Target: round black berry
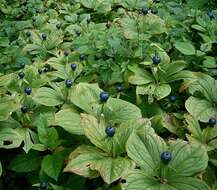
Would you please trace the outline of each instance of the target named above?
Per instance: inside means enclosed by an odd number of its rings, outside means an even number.
[[[123,86],[122,85],[118,85],[116,88],[117,92],[122,92],[123,90]]]
[[[157,14],[158,12],[158,10],[156,9],[151,9],[151,13],[153,14]]]
[[[81,32],[77,30],[75,31],[77,32],[75,32],[77,36],[80,36],[81,34]]]
[[[56,28],[59,30],[61,28],[61,24],[59,22],[57,25],[56,23]]]
[[[161,58],[157,55],[155,55],[152,59],[153,64],[157,65],[160,64],[161,60]]]
[[[47,190],[48,184],[45,182],[41,182],[40,185],[40,190]]]
[[[109,97],[109,93],[105,92],[101,92],[100,95],[100,101],[103,102],[107,102],[107,101]]]
[[[40,74],[44,73],[43,72],[43,71],[40,67],[38,70],[39,75]]]
[[[169,98],[171,102],[175,102],[177,98],[175,95],[170,96]]]
[[[170,160],[171,162],[172,156],[171,152],[167,151],[165,153],[164,151],[161,155],[161,160],[166,163],[168,163]]]
[[[20,79],[24,78],[25,74],[22,70],[21,72],[18,73],[18,75]]]
[[[106,27],[108,30],[111,26],[111,23],[109,22],[106,23]]]
[[[22,113],[27,113],[28,111],[28,110],[27,106],[22,106],[20,109]]]
[[[41,34],[42,40],[46,40],[47,38],[47,34],[43,33],[42,36]]]
[[[64,56],[66,56],[66,58],[69,54],[69,52],[68,51],[64,51]]]
[[[25,63],[21,63],[20,66],[21,69],[25,68]]]
[[[65,85],[70,88],[71,87],[73,83],[71,79],[68,79],[65,81]]]
[[[24,92],[28,95],[30,95],[32,91],[32,88],[30,87],[26,87],[24,90]]]
[[[147,15],[148,13],[148,8],[144,7],[143,9],[142,7],[142,11],[143,15]]]
[[[71,68],[74,72],[76,70],[77,66],[77,64],[73,63],[71,64]]]
[[[86,56],[82,54],[79,56],[79,57],[81,61],[85,60],[85,58]]]
[[[208,11],[207,15],[208,15],[210,19],[214,19],[215,17],[212,11]]]
[[[212,126],[216,125],[217,122],[215,118],[213,117],[209,119],[208,123]]]
[[[106,133],[108,137],[113,137],[115,135],[116,129],[117,128],[115,128],[110,125],[106,127],[105,132]]]
[[[27,37],[30,37],[31,36],[31,32],[29,31],[27,31],[26,34]]]

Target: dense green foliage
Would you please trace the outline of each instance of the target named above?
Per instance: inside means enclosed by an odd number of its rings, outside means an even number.
[[[32,190],[36,189],[71,190],[210,190],[217,190],[217,54],[217,1],[212,0],[51,0],[0,0],[0,177],[0,190]]]

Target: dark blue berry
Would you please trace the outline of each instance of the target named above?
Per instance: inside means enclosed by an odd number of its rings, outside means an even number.
[[[171,102],[175,102],[177,99],[178,98],[174,95],[170,96],[169,98]]]
[[[36,21],[36,17],[33,17],[32,20],[34,23]]]
[[[100,101],[102,102],[106,102],[107,101],[109,97],[109,93],[105,92],[101,92],[100,95]]]
[[[147,15],[148,13],[148,8],[144,7],[143,9],[142,7],[142,11],[143,15]]]
[[[212,11],[210,11],[206,14],[208,15],[210,19],[214,19],[215,17]]]
[[[161,155],[161,160],[166,163],[168,163],[170,160],[171,162],[172,156],[171,152],[167,151],[165,153],[164,151]]]
[[[41,36],[43,41],[44,39],[44,42],[47,38],[47,34],[43,33]]]
[[[153,64],[157,65],[160,64],[161,60],[161,58],[157,55],[155,55],[152,59]]]
[[[56,28],[59,30],[61,28],[61,24],[59,22],[57,25],[56,23]]]
[[[45,182],[41,182],[40,185],[40,190],[47,190],[48,184]]]
[[[25,68],[25,63],[21,63],[20,66],[21,69]]]
[[[32,88],[30,87],[26,87],[24,90],[24,92],[28,95],[30,95],[32,91]]]
[[[156,9],[151,9],[151,13],[153,14],[157,14],[158,12],[158,10]]]
[[[106,28],[110,29],[109,28],[111,27],[111,23],[109,22],[106,23]]]
[[[28,111],[28,110],[27,106],[22,106],[20,109],[22,113],[27,113]]]
[[[25,74],[22,70],[21,72],[18,73],[18,75],[20,79],[24,78]]]
[[[76,70],[77,66],[78,65],[74,63],[72,65],[71,63],[71,68],[74,72]]]
[[[115,128],[110,125],[106,127],[105,132],[106,133],[108,137],[113,137],[115,135],[116,129],[117,128]]]
[[[30,37],[31,36],[31,32],[29,31],[27,31],[26,34],[27,37]]]
[[[75,32],[77,36],[80,36],[81,34],[81,32],[77,30],[76,32]]]
[[[122,92],[123,90],[123,86],[122,85],[118,85],[116,88],[117,92]]]
[[[66,56],[66,58],[69,54],[69,52],[68,51],[64,51],[64,56]]]
[[[83,55],[79,55],[81,56],[79,57],[81,61],[85,60],[85,58],[86,56],[82,54]]]
[[[39,75],[40,74],[44,73],[43,72],[43,71],[40,67],[38,70]]]
[[[71,87],[73,83],[71,79],[68,79],[65,81],[65,85],[70,88]]]
[[[217,125],[216,124],[217,122],[215,118],[213,117],[208,120],[210,121],[208,121],[211,126]]]

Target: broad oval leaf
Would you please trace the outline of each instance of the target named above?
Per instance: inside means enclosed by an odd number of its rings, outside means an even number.
[[[182,53],[185,55],[195,55],[196,51],[194,46],[189,42],[176,42],[174,45],[176,49],[177,49]]]
[[[64,103],[64,99],[63,98],[58,92],[53,89],[45,87],[42,87],[38,89],[35,94],[33,98],[37,103],[47,106],[56,106]]]

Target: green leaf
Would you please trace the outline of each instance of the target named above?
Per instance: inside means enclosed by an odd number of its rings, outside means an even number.
[[[44,87],[42,87],[38,89],[35,94],[33,98],[37,103],[47,106],[56,106],[62,104],[63,104],[64,100],[62,96],[57,92],[54,90],[50,88]]]
[[[145,170],[147,174],[152,175],[156,174],[157,170],[156,170],[159,166],[161,162],[160,157],[161,153],[167,150],[167,146],[165,142],[160,137],[146,129],[145,131],[142,130],[138,132],[133,132],[129,139],[127,143],[127,153],[130,158],[136,162],[141,168]]]
[[[80,146],[69,155],[67,166],[64,168],[64,172],[72,172],[79,175],[90,178],[95,178],[99,176],[99,174],[96,170],[92,169],[91,168],[91,164],[98,160],[102,159],[106,154],[107,153],[104,153],[98,149],[94,147],[83,145],[81,146]]]
[[[63,109],[55,114],[55,125],[61,126],[61,127],[67,131],[72,134],[82,135],[84,133],[82,127],[81,129],[80,120],[80,115],[76,113],[75,113],[70,109]]]
[[[174,175],[183,176],[191,176],[196,175],[196,174],[205,170],[208,164],[208,156],[206,151],[205,148],[197,144],[190,144],[187,142],[181,140],[177,140],[175,141],[170,141],[170,149],[172,153],[173,157],[172,161],[169,164],[170,169],[171,167],[171,171],[168,171],[168,176],[176,176]],[[173,170],[173,168],[175,170],[175,174]]]
[[[50,155],[45,156],[43,160],[42,159],[42,163],[41,165],[42,169],[46,174],[52,178],[57,181],[63,165],[63,163],[65,156],[64,152],[57,152]]]
[[[214,117],[217,113],[217,108],[215,107],[213,107],[212,103],[206,100],[190,96],[185,103],[185,106],[187,110],[193,117],[198,119],[199,120],[203,122],[208,122],[208,120],[212,117]]]
[[[11,113],[19,108],[19,105],[17,101],[13,99],[10,98],[10,99],[1,98],[0,103],[0,121],[4,121],[8,119],[8,118],[11,114]]]
[[[46,120],[44,116],[41,115],[37,121],[37,125],[39,141],[43,144],[50,148],[56,148],[59,144],[59,139],[58,134],[55,128],[53,127],[51,127],[49,128]]]
[[[19,154],[11,161],[9,166],[10,170],[12,170],[16,172],[31,172],[39,169],[40,167],[41,162],[41,158],[39,154],[40,153],[34,152],[30,152],[27,154]]]
[[[121,123],[126,122],[130,120],[136,119],[140,119],[142,117],[141,112],[141,110],[135,105],[126,101],[120,99],[110,98],[109,99],[103,108],[103,114],[104,114],[106,119],[111,120],[115,123]]]
[[[91,84],[83,83],[79,83],[79,84],[75,86],[70,96],[70,99],[72,103],[80,108],[86,112],[95,115],[97,115],[97,111],[100,105],[99,104],[99,95],[101,91],[97,84]]]
[[[187,190],[185,189],[192,190],[207,190],[208,186],[202,181],[201,180],[189,177],[183,177],[167,178],[160,178],[158,179],[154,177],[148,176],[145,171],[133,170],[132,170],[128,172],[128,174],[123,178],[127,181],[126,182],[121,184],[122,190],[142,190],[146,189],[151,190]]]
[[[133,164],[132,163],[128,158],[120,157],[113,158],[109,156],[97,149],[93,147],[86,146],[82,146],[77,148],[74,152],[72,152],[69,158],[69,162],[64,170],[66,172],[71,172],[88,177],[94,178],[98,176],[98,172],[99,172],[104,181],[109,184],[115,181],[121,177],[123,175],[127,168],[132,168]]]
[[[10,149],[12,148],[16,148],[20,146],[23,141],[23,137],[22,136],[17,130],[10,128],[1,127],[0,130],[0,148]],[[7,142],[10,144],[5,144]]]
[[[177,49],[182,53],[185,55],[195,55],[196,51],[194,46],[189,42],[176,42],[174,45],[176,49]]]
[[[136,85],[142,85],[150,83],[154,81],[154,79],[152,75],[147,71],[143,69],[138,67],[137,65],[132,65],[134,66],[129,66],[129,70],[133,72],[133,74],[129,76],[128,80],[129,82],[130,83]]]
[[[113,157],[125,152],[125,145],[128,138],[132,130],[132,126],[133,126],[131,121],[130,123],[131,125],[123,125],[125,124],[116,127],[116,131],[114,137],[108,137],[105,131],[105,130],[107,126],[109,124],[105,122],[105,119],[102,115],[99,122],[94,116],[83,114],[81,116],[81,124],[84,130],[85,135],[94,145],[107,153],[111,156],[113,156]]]

